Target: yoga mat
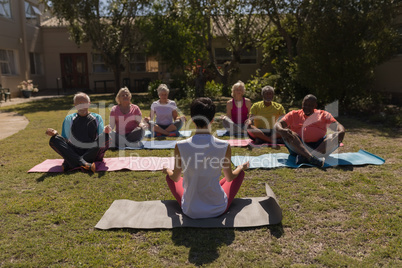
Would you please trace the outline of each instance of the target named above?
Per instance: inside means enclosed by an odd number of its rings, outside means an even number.
[[[298,165],[295,162],[295,157],[285,153],[276,153],[274,154],[266,154],[258,156],[231,156],[232,163],[236,166],[240,165],[247,161],[251,162],[249,168],[267,168],[267,169],[283,167],[297,168],[304,165],[309,166],[313,166],[313,165],[305,163]],[[359,150],[358,152],[347,153],[333,154],[329,155],[325,160],[324,168],[328,167],[344,165],[367,165],[365,164],[379,165],[383,164],[385,160],[375,155],[363,150]]]
[[[142,141],[140,147],[129,147],[119,148],[120,149],[124,150],[129,150],[148,149],[174,149],[175,146],[177,142],[177,140],[152,140],[150,141]]]
[[[103,162],[96,162],[96,172],[105,171],[116,171],[125,169],[135,171],[153,171],[162,170],[164,166],[171,168],[175,167],[174,166],[174,157],[119,157],[115,158],[104,158]],[[63,172],[62,167],[63,159],[48,159],[43,162],[30,169],[27,173],[36,172],[43,172],[58,173]],[[79,171],[79,168],[75,169]]]
[[[272,147],[275,145],[271,143],[268,143],[256,144],[254,141],[250,140],[249,145],[254,148]],[[281,143],[277,143],[276,146],[285,146],[285,145]]]
[[[282,219],[282,211],[273,192],[270,187],[266,184],[267,197],[235,198],[227,213],[215,218],[197,219],[192,219],[183,214],[181,209],[176,200],[167,200],[145,201],[139,202],[127,200],[115,200],[94,228],[105,230],[105,229],[120,228],[151,229],[169,229],[179,227],[214,228],[253,227],[280,223]]]
[[[248,134],[242,133],[238,133],[234,134],[229,132],[228,130],[224,129],[219,129],[217,130],[216,131],[216,135],[219,137],[227,136],[240,137],[246,137],[247,135]]]
[[[182,130],[180,131],[179,132],[179,136],[176,137],[190,137],[192,135],[192,131],[190,130]],[[161,136],[153,136],[151,131],[147,130],[146,129],[144,136],[144,137],[148,138],[155,137],[168,137],[163,135]]]
[[[249,143],[253,140],[249,139],[230,139],[226,141],[233,147],[245,147],[249,145]]]

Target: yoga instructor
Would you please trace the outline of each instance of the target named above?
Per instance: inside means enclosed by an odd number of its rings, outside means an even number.
[[[196,127],[195,136],[177,143],[174,150],[175,158],[174,170],[163,167],[163,173],[167,174],[166,178],[169,188],[180,205],[184,214],[193,219],[216,217],[221,215],[228,210],[244,179],[244,172],[249,166],[248,161],[232,170],[231,165],[231,146],[225,141],[218,139],[211,135],[211,124],[215,114],[215,106],[211,99],[203,97],[194,100],[191,105],[191,117]],[[219,181],[222,169],[225,177]],[[183,177],[180,176],[183,171]]]

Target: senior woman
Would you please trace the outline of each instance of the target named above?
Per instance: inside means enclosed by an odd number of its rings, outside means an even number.
[[[176,102],[168,99],[169,91],[167,85],[161,84],[157,89],[159,100],[152,103],[150,113],[150,117],[144,119],[149,125],[149,130],[153,132],[155,136],[162,136],[160,135],[169,136],[177,136],[177,132],[181,129],[185,120],[185,116],[179,117]],[[155,115],[156,117],[156,121],[154,121]]]
[[[118,104],[111,108],[110,117],[109,123],[111,128],[115,130],[111,133],[112,137],[112,141],[115,147],[124,147],[133,143],[139,142],[144,136],[146,126],[142,122],[142,114],[140,109],[138,106],[131,103],[132,95],[128,88],[126,87],[120,89],[115,99]]]
[[[245,123],[248,118],[248,115],[251,107],[251,103],[250,99],[244,97],[245,91],[245,84],[240,80],[233,85],[231,90],[232,92],[231,94],[233,98],[227,102],[226,107],[226,115],[221,117],[223,125],[227,131],[231,134],[246,134],[247,132],[245,127]]]

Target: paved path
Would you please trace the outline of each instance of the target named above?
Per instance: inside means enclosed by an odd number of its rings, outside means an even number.
[[[8,137],[24,129],[28,125],[29,121],[26,117],[13,112],[0,112],[0,140]],[[50,96],[37,96],[29,98],[14,98],[10,101],[0,103],[0,107],[4,107],[32,101],[48,98],[61,97],[56,95]]]

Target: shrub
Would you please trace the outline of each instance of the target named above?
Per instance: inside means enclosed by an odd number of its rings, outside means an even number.
[[[205,87],[205,97],[216,98],[222,96],[223,84],[217,83],[213,80],[211,81],[207,81]]]
[[[159,98],[157,90],[158,86],[163,83],[161,80],[153,80],[155,81],[151,81],[148,86],[148,93],[150,98],[153,99],[157,99]]]
[[[257,71],[255,76],[251,76],[253,77],[245,84],[246,90],[245,96],[249,98],[253,101],[260,100],[261,98],[261,89],[265,86],[269,85],[275,87],[276,83],[276,80],[280,77],[277,75],[273,75],[269,73],[266,73],[262,76],[259,75],[259,71]]]

